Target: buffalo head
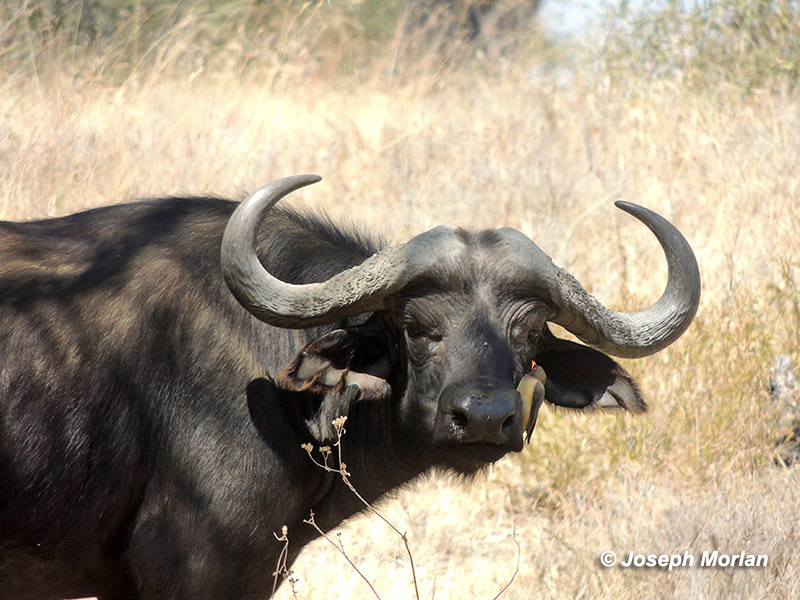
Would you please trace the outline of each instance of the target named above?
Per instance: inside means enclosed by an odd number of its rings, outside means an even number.
[[[280,387],[314,392],[321,398],[314,430],[319,440],[329,436],[328,422],[361,402],[382,403],[386,436],[401,436],[431,463],[469,473],[511,451],[521,451],[525,432],[530,436],[542,400],[575,409],[608,408],[642,411],[645,405],[630,375],[604,353],[625,357],[641,357],[659,351],[677,339],[692,321],[700,298],[700,279],[696,260],[685,238],[666,220],[641,206],[620,202],[616,205],[649,226],[665,251],[670,279],[661,298],[647,309],[633,313],[618,313],[603,306],[522,233],[509,228],[472,233],[441,226],[419,235],[402,245],[388,248],[322,282],[286,283],[267,272],[255,251],[260,222],[273,205],[290,192],[319,180],[318,176],[298,176],[279,180],[257,191],[237,208],[226,229],[221,250],[223,274],[236,299],[252,314],[270,325],[298,329],[319,328],[320,335],[310,340],[276,380]],[[547,322],[559,324],[595,349],[554,337]]]

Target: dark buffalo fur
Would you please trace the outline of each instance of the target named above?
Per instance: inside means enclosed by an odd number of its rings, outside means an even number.
[[[326,531],[363,508],[337,477],[314,466],[300,444],[319,445],[332,439],[331,419],[348,414],[343,457],[359,491],[371,501],[435,466],[468,473],[521,446],[521,424],[507,446],[479,443],[431,442],[446,427],[453,431],[452,405],[460,401],[450,382],[487,371],[511,393],[533,357],[552,370],[552,400],[578,409],[592,404],[612,382],[630,377],[605,355],[553,338],[544,325],[532,343],[509,340],[502,310],[476,308],[469,290],[479,283],[465,274],[454,287],[423,284],[385,313],[362,315],[330,326],[301,330],[279,329],[257,321],[236,302],[223,281],[219,265],[220,238],[236,203],[221,200],[176,198],[97,209],[64,218],[23,223],[0,223],[0,600],[53,599],[91,595],[102,598],[263,598],[268,596],[281,547],[274,534],[288,525],[291,561],[316,533],[302,522],[313,508],[318,524]],[[266,268],[287,282],[317,282],[362,261],[382,246],[381,241],[342,230],[321,219],[275,209],[263,224],[259,251]],[[428,328],[456,316],[438,307],[457,310],[465,338],[453,341],[463,359],[454,364],[431,363],[425,353],[443,334],[419,333],[420,323],[407,323],[413,307]],[[339,385],[323,385],[318,369],[312,379],[301,375],[306,365],[322,364]],[[467,248],[491,248],[493,236],[462,233]],[[480,358],[473,349],[479,338],[492,356]],[[435,406],[451,394],[449,413]],[[570,372],[580,362],[581,382]]]

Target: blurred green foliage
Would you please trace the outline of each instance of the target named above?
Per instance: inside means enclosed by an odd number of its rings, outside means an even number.
[[[9,70],[25,63],[37,68],[57,61],[60,68],[88,58],[104,60],[103,75],[129,72],[155,62],[194,69],[200,65],[242,69],[259,60],[269,62],[268,51],[273,52],[281,63],[288,56],[334,63],[352,70],[389,51],[400,32],[424,63],[423,52],[439,51],[446,46],[450,57],[470,52],[465,46],[454,46],[448,32],[465,30],[444,25],[437,34],[432,20],[418,15],[447,15],[456,20],[468,13],[471,2],[515,8],[537,5],[531,0],[236,0],[4,0],[0,5],[0,67]],[[622,0],[602,26],[604,43],[585,68],[600,71],[609,80],[630,81],[626,74],[632,71],[654,79],[673,80],[699,88],[714,90],[724,83],[748,93],[760,89],[793,89],[800,76],[800,0],[709,0],[691,5],[684,0],[664,0],[636,10]],[[504,31],[509,37],[530,29],[530,21],[516,19],[514,9],[504,14],[517,24]],[[527,53],[537,46],[512,46],[506,46]],[[476,47],[487,39],[474,39]]]
[[[66,55],[80,60],[84,56],[103,57],[117,67],[121,64],[138,66],[182,45],[180,53],[194,61],[211,59],[216,51],[229,55],[238,52],[245,61],[248,50],[263,43],[271,44],[274,52],[283,51],[276,43],[290,34],[313,46],[316,37],[323,43],[354,41],[367,43],[390,38],[405,0],[362,0],[345,2],[320,0],[188,0],[181,2],[157,0],[5,0],[0,5],[0,59],[8,64],[32,59],[34,55],[40,60],[58,55],[60,60]]]
[[[611,73],[618,72],[620,67],[632,69],[658,79],[673,78],[697,88],[715,90],[722,84],[731,85],[747,93],[757,89],[783,89],[796,87],[800,73],[800,2],[796,0],[708,0],[692,5],[682,0],[669,0],[651,6],[645,11],[632,11],[624,2],[611,19],[614,29],[608,37],[604,52]]]

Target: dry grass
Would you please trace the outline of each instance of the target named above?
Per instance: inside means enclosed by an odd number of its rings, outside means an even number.
[[[694,245],[704,280],[704,295],[696,323],[678,343],[653,358],[626,362],[645,390],[652,411],[640,418],[587,417],[544,410],[530,447],[468,484],[441,475],[423,479],[382,504],[382,511],[410,537],[423,598],[492,598],[513,574],[517,551],[512,531],[521,544],[521,570],[504,598],[795,598],[800,596],[800,472],[774,467],[774,440],[787,429],[786,415],[767,399],[767,372],[777,354],[800,358],[800,299],[797,292],[800,249],[800,97],[768,91],[744,94],[734,86],[700,90],[675,79],[658,79],[594,62],[579,53],[568,85],[540,54],[488,58],[459,69],[444,69],[437,58],[421,54],[411,66],[399,38],[367,65],[348,72],[337,58],[263,48],[244,70],[235,60],[212,69],[190,69],[170,55],[120,81],[100,77],[98,68],[11,68],[0,81],[0,218],[23,219],[51,216],[143,196],[216,193],[237,197],[274,178],[304,172],[319,172],[326,180],[291,199],[403,239],[440,223],[481,227],[514,226],[530,236],[605,303],[630,310],[654,300],[665,280],[665,263],[648,231],[611,207],[616,198],[645,204],[671,219]],[[354,519],[342,529],[345,546],[385,599],[413,597],[403,544],[375,517]],[[770,555],[763,569],[603,569],[596,560],[600,551],[655,553],[714,550]],[[371,592],[336,552],[322,542],[310,546],[294,566],[300,598],[368,597]]]

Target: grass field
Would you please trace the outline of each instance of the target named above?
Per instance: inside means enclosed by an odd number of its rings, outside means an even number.
[[[632,311],[653,301],[666,283],[665,262],[651,233],[612,206],[618,198],[646,205],[670,219],[690,240],[700,265],[705,290],[693,327],[674,345],[653,357],[624,363],[640,382],[651,409],[644,417],[585,416],[544,409],[530,446],[467,483],[445,475],[427,476],[378,506],[410,539],[422,598],[492,598],[515,576],[502,598],[799,598],[800,585],[800,469],[776,466],[777,440],[788,433],[800,407],[769,400],[768,373],[778,355],[800,360],[800,102],[786,61],[762,64],[756,78],[751,63],[686,63],[666,74],[620,58],[616,49],[630,39],[620,32],[602,49],[563,48],[529,40],[501,53],[488,49],[467,60],[447,62],[439,53],[411,44],[400,29],[382,41],[346,42],[349,15],[323,3],[289,8],[275,29],[229,40],[218,49],[193,50],[200,18],[185,17],[167,36],[124,65],[117,54],[89,50],[65,55],[63,38],[47,44],[4,31],[0,85],[0,218],[18,220],[52,216],[141,197],[174,194],[218,194],[237,198],[278,177],[312,171],[325,177],[323,182],[288,199],[383,232],[400,241],[440,223],[476,228],[514,226],[532,238],[604,303]],[[358,517],[341,528],[342,544],[384,599],[414,597],[403,543],[375,517]],[[373,593],[336,551],[322,539],[306,549],[294,566],[299,598],[369,598]],[[757,568],[603,568],[597,558],[602,551],[648,554],[767,554],[768,566]],[[673,55],[687,55],[677,39]],[[445,55],[467,51],[456,43]],[[293,597],[287,584],[277,596]]]

